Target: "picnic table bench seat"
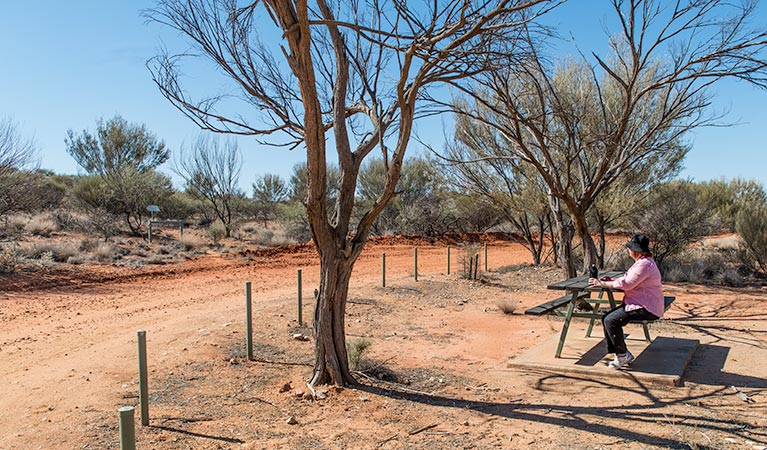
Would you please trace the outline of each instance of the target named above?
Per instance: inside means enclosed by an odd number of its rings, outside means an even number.
[[[569,294],[563,296],[536,306],[525,311],[525,315],[542,315],[547,314],[563,306],[568,304],[572,296]],[[578,294],[578,298],[580,299],[589,298],[589,292],[583,291]]]

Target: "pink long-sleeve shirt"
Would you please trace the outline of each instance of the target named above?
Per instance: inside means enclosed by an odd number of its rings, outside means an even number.
[[[661,281],[661,275],[655,261],[650,257],[639,257],[624,275],[611,283],[613,288],[624,290],[624,302],[626,311],[636,310],[642,307],[659,318],[664,314],[664,298]]]

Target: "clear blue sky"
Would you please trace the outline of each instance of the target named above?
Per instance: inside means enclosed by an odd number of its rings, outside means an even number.
[[[39,145],[42,167],[63,174],[78,174],[79,168],[63,147],[67,129],[94,131],[97,118],[110,118],[118,113],[130,122],[143,123],[174,151],[191,142],[199,131],[192,123],[159,94],[145,65],[164,41],[172,50],[187,49],[186,44],[174,33],[155,24],[147,24],[139,13],[154,4],[149,0],[126,1],[80,0],[72,2],[42,0],[32,4],[15,1],[4,2],[0,21],[0,116],[11,116],[26,136],[33,136]],[[701,180],[738,177],[753,178],[767,185],[767,148],[764,133],[767,129],[767,93],[741,83],[727,82],[717,87],[716,109],[729,109],[728,120],[739,124],[728,128],[701,129],[692,136],[694,146],[687,158],[682,176]],[[240,183],[250,194],[250,185],[257,175],[269,172],[288,177],[294,164],[304,159],[303,151],[259,146],[250,138],[239,138],[245,161]],[[605,16],[593,13],[596,0],[572,0],[551,15],[548,21],[562,25],[561,32],[575,24],[573,31],[584,50],[604,42],[601,23]],[[759,22],[767,26],[767,17],[763,4]],[[222,78],[210,77],[211,93]],[[441,131],[433,137],[441,140]],[[162,170],[170,174],[168,166]]]

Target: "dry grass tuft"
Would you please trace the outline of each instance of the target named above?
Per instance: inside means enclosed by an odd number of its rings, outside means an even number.
[[[73,246],[66,244],[46,242],[42,242],[33,245],[25,250],[26,257],[30,259],[42,260],[44,261],[49,259],[56,262],[66,262],[70,256],[74,256],[78,254],[78,250]]]
[[[50,215],[37,215],[27,222],[24,227],[25,231],[33,235],[45,237],[49,237],[53,232],[58,230],[58,225],[55,220],[50,217]]]
[[[358,339],[348,340],[346,344],[350,368],[352,370],[357,370],[360,366],[360,362],[362,361],[364,352],[369,348],[372,343],[368,338],[359,338]]]
[[[499,309],[505,314],[513,314],[517,310],[518,310],[520,305],[518,301],[514,300],[504,299],[506,300],[499,300],[496,304]]]
[[[178,242],[182,249],[186,251],[190,251],[200,247],[202,243],[201,239],[197,236],[188,233],[180,238]]]
[[[116,253],[115,247],[109,243],[101,243],[93,249],[93,254],[95,258],[99,261],[104,261],[113,259],[113,258]]]

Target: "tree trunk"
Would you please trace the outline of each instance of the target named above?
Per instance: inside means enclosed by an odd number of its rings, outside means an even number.
[[[559,249],[557,234],[558,230],[556,230],[554,225],[552,222],[552,215],[548,214],[546,218],[549,232],[549,241],[552,248],[551,254],[553,257],[553,262],[556,266],[558,263],[558,259]]]
[[[549,203],[554,219],[554,224],[557,231],[557,235],[558,241],[557,245],[558,257],[565,276],[569,278],[575,277],[577,273],[572,252],[572,242],[573,234],[571,224],[565,220],[565,215],[562,211],[560,201],[552,195],[549,195]]]
[[[603,270],[605,266],[606,240],[606,227],[601,221],[599,227],[598,233],[599,231],[598,250],[597,248],[598,267]]]
[[[583,248],[583,272],[587,274],[591,264],[598,264],[596,248],[594,241],[590,234],[584,211],[570,211],[571,218],[575,227],[575,231],[580,238]]]
[[[331,384],[343,386],[357,384],[350,372],[346,347],[345,328],[345,309],[348,293],[349,284],[355,257],[348,259],[338,250],[330,255],[326,254],[320,257],[320,286],[316,302],[313,322],[315,345],[315,361],[314,374],[308,385]]]

